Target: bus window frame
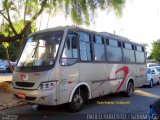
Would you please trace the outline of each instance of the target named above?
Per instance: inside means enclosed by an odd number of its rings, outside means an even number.
[[[132,42],[126,41],[122,41],[122,45],[123,57],[123,63],[130,64],[136,64],[136,56],[135,47],[136,45]],[[124,62],[124,53],[123,49],[129,50],[133,50],[134,54],[134,57],[135,61],[133,62]],[[128,44],[132,45],[131,46],[131,49],[127,48],[125,48],[125,43]],[[133,46],[133,47],[132,48],[132,46]]]
[[[59,63],[61,66],[71,66],[77,63],[79,63],[80,56],[79,52],[80,54],[79,49],[79,37],[78,32],[74,29],[71,29],[67,30],[67,31],[64,42],[60,56]],[[64,58],[62,57],[65,46],[66,42],[68,38],[67,34],[68,36],[68,32],[69,33],[72,32],[76,34],[77,34],[77,58]],[[62,59],[77,59],[77,61],[72,64],[68,64],[64,65],[62,63]]]
[[[125,40],[114,37],[111,37],[94,31],[88,31],[84,29],[81,29],[77,28],[75,29],[68,29],[67,33],[66,34],[67,37],[68,32],[74,32],[78,34],[77,40],[78,44],[78,48],[77,46],[78,52],[78,58],[77,62],[76,62],[73,64],[80,63],[98,63],[115,64],[144,64],[146,63],[146,59],[144,62],[145,63],[137,63],[136,58],[136,46],[144,47],[143,48],[144,51],[140,51],[144,53],[144,59],[146,58],[145,51],[145,47],[137,43],[135,43],[131,41],[125,41]],[[120,47],[119,45],[117,46],[113,46],[111,47],[116,47],[121,48],[122,57],[122,61],[115,62],[113,61],[108,61],[107,52],[107,46],[111,46],[108,44],[106,44],[110,42],[106,40],[112,39],[118,41],[116,42],[120,42]],[[87,42],[85,41],[83,42],[90,43],[91,56],[91,60],[81,60],[80,51],[80,45],[79,34],[80,32],[85,33],[88,35],[89,35],[90,41],[91,42]],[[105,60],[103,61],[98,61],[94,60],[95,56],[94,51],[94,36],[98,36],[102,37],[104,44]],[[124,62],[124,53],[123,49],[132,50],[134,51],[134,54],[135,62]],[[131,44],[131,49],[124,48],[123,45],[125,43]],[[64,46],[67,38],[66,36],[64,43],[60,57],[59,63],[60,61],[61,63],[62,53],[63,55]],[[70,66],[74,64],[68,65],[63,65],[60,63],[62,66]]]
[[[112,38],[112,37],[107,37],[105,38],[105,43],[106,43],[106,60],[107,60],[107,63],[113,64],[112,63],[123,64],[124,62],[123,62],[123,50],[122,50],[123,48],[122,48],[122,41],[118,39],[115,38]],[[110,61],[108,60],[108,56],[107,56],[107,46],[114,47],[114,48],[120,48],[121,49],[121,53],[122,53],[122,60],[121,61]],[[112,46],[109,43],[110,38],[111,40],[117,41],[117,46]],[[120,42],[121,43],[121,47],[120,46],[118,46],[118,42]],[[108,42],[107,41],[108,40]],[[107,43],[108,43],[108,44]]]
[[[135,65],[136,64],[146,64],[146,53],[145,46],[137,44],[135,44],[135,59],[136,57],[136,51],[139,52],[143,52],[144,54],[144,62],[142,63],[137,62],[137,58],[136,61]],[[142,48],[142,51],[138,51],[137,49],[137,45],[138,46]]]
[[[104,36],[99,34],[93,33],[92,36],[92,40],[93,38],[92,42],[92,49],[93,47],[92,51],[93,57],[93,61],[96,63],[103,63],[107,62],[107,59],[106,52],[107,54],[106,49],[106,41]],[[103,45],[104,45],[104,49],[105,59],[103,62],[102,60],[100,61],[95,60],[95,51],[94,44]],[[102,38],[102,40],[103,44],[101,44],[94,42],[94,38],[95,40],[94,36],[95,38],[97,36]]]
[[[79,49],[79,62],[84,63],[93,63],[94,61],[94,53],[93,49],[94,51],[93,46],[93,33],[88,31],[82,30],[81,29],[77,31],[78,35]],[[80,35],[79,34],[80,32],[85,33],[89,35],[90,42],[82,41],[88,43],[90,44],[91,60],[83,60],[81,59],[80,50],[80,42],[79,37]]]

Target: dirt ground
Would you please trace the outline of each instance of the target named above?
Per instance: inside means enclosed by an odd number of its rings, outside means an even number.
[[[11,87],[11,83],[4,82],[0,82],[0,110],[5,109],[12,107],[19,106],[25,104],[27,103],[14,99],[13,96]]]

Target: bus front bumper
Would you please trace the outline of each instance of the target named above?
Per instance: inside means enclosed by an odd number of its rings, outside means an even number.
[[[45,105],[57,105],[56,93],[55,89],[45,90],[27,90],[17,89],[13,88],[13,95],[14,99],[17,99],[28,102],[33,103]]]

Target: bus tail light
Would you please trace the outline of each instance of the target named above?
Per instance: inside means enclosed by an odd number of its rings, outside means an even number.
[[[48,81],[50,82],[43,82],[39,85],[38,89],[43,89],[43,90],[47,89],[51,89],[55,87],[56,86],[56,82],[52,82]]]

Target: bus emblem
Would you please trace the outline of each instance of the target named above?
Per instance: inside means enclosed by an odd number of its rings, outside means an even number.
[[[28,74],[20,74],[20,79],[23,81],[28,80]]]

